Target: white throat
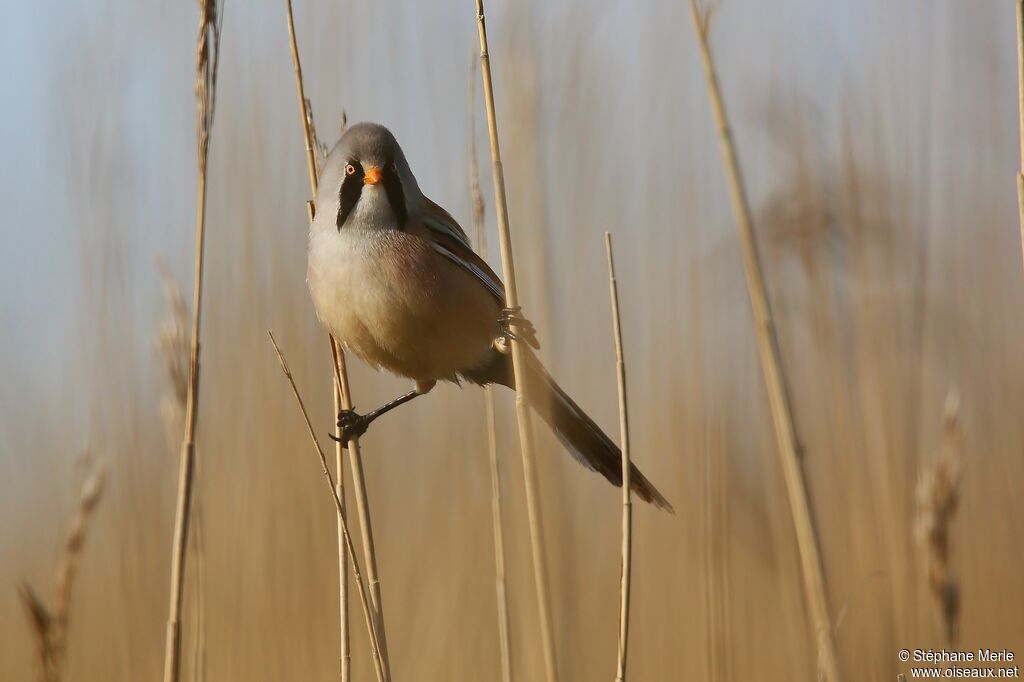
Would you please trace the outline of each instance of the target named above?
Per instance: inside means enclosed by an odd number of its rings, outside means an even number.
[[[356,205],[341,229],[345,229],[354,226],[364,229],[376,230],[385,229],[398,229],[397,218],[391,206],[383,185],[364,185]]]

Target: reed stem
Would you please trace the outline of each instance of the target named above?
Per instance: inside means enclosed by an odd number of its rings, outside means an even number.
[[[164,682],[178,682],[180,676],[181,618],[190,515],[194,483],[195,444],[198,410],[198,389],[200,369],[200,340],[204,259],[208,150],[214,114],[221,22],[216,0],[201,0],[196,57],[196,84],[198,174],[193,306],[188,384],[184,433],[182,439],[171,564],[171,579],[163,677]]]
[[[754,232],[750,208],[713,60],[707,38],[708,24],[698,7],[698,0],[690,0],[693,27],[698,41],[733,207],[740,233],[749,295],[753,311],[757,343],[761,360],[783,476],[789,500],[802,567],[805,596],[816,635],[819,670],[825,682],[839,682],[841,678],[834,643],[820,552],[811,514],[805,480],[796,448],[797,438],[776,334],[767,295]]]
[[[348,441],[348,451],[354,489],[356,493],[356,505],[363,542],[364,557],[366,561],[370,600],[383,668],[386,682],[390,680],[390,668],[384,622],[380,582],[378,575],[374,540],[370,518],[370,510],[358,439],[353,438]],[[352,409],[352,400],[347,375],[344,352],[334,338],[330,336],[336,384],[340,390],[340,396],[343,409]]]
[[[605,231],[604,238],[606,247],[610,295],[616,356],[617,382],[622,465],[622,497],[623,501],[622,522],[622,547],[621,572],[618,652],[616,682],[626,682],[626,671],[631,578],[632,536],[632,519],[630,449],[626,380],[617,284],[615,273],[611,233]]]
[[[375,644],[379,650],[385,679],[390,681],[390,668],[384,623],[382,601],[369,508],[358,438],[351,438],[348,447],[367,570],[373,619],[378,639]],[[302,120],[312,200],[307,205],[310,222],[315,216],[315,201],[318,185],[317,167],[314,150],[317,148],[308,101],[305,94],[301,65],[295,32],[291,0],[286,0],[290,45]],[[342,682],[348,682],[351,656],[347,622],[348,616],[346,548],[339,547],[339,603],[341,623],[341,666]],[[329,335],[334,374],[334,404],[336,414],[343,409],[353,409],[343,348]],[[337,466],[340,509],[338,519],[340,533],[341,516],[344,506],[342,471],[343,447],[339,441],[335,449],[335,461]],[[341,437],[340,429],[336,428],[336,436]]]
[[[351,682],[351,647],[349,621],[348,558],[347,544],[344,540],[344,529],[340,512],[337,516],[337,543],[339,580],[340,666],[340,682]],[[336,493],[343,512],[345,509],[344,468],[343,445],[337,440],[335,446]],[[340,384],[337,379],[332,379],[334,415],[340,413],[342,408]],[[335,437],[341,439],[340,428],[335,425]],[[334,344],[331,338],[332,364]]]
[[[512,676],[510,629],[506,577],[506,566],[502,517],[501,480],[497,449],[496,417],[493,387],[484,386],[485,408],[488,439],[488,456],[491,476],[492,522],[495,551],[495,579],[502,681],[511,682]],[[475,92],[475,65],[471,64],[468,89],[469,117],[470,121],[469,164],[470,190],[477,248],[481,257],[486,261],[488,256],[485,226],[485,206],[479,182],[476,141]]]
[[[516,411],[523,466],[541,640],[547,682],[553,682],[558,679],[546,570],[546,555],[542,534],[542,515],[538,475],[536,466],[531,416],[529,409],[525,350],[517,338],[511,340],[511,351],[516,387]],[[482,83],[487,115],[496,210],[507,306],[514,309],[519,306],[502,162],[501,157],[488,49],[483,0],[476,0]]]
[[[267,331],[280,363],[282,370],[289,382],[322,465],[322,471],[328,483],[341,523],[342,533],[347,550],[351,556],[353,573],[356,583],[367,627],[376,675],[380,682],[385,682],[387,678],[378,646],[379,638],[376,629],[371,606],[366,595],[367,590],[357,561],[349,532],[345,510],[337,493],[337,487],[330,473],[324,451],[320,445],[303,401],[286,360],[272,333]]]
[[[1017,61],[1018,71],[1018,102],[1021,169],[1017,176],[1017,181],[1019,216],[1019,224],[1021,233],[1022,255],[1024,257],[1024,0],[1016,0]]]

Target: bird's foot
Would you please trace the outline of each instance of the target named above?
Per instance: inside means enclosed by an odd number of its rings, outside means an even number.
[[[339,412],[338,416],[337,425],[340,430],[340,435],[329,434],[332,439],[341,443],[347,449],[348,443],[351,439],[360,437],[364,434],[372,420],[363,415],[357,413],[351,409],[346,409]]]
[[[539,349],[540,345],[536,335],[535,327],[529,320],[522,315],[521,307],[503,308],[497,322],[501,329],[501,334],[495,341],[495,349],[506,355],[510,349],[510,340],[523,341],[535,349]],[[511,330],[514,325],[517,331]]]

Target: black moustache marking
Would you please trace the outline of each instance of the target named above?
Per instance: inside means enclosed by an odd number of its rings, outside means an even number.
[[[401,182],[395,164],[392,163],[387,165],[383,175],[383,184],[387,197],[397,221],[397,228],[402,231],[406,224],[408,218],[408,214]]]
[[[339,232],[359,199],[363,185],[363,179],[364,173],[361,165],[357,162],[351,162],[356,169],[356,172],[350,175],[345,174],[340,188],[339,201],[339,208],[336,221],[337,228]]]

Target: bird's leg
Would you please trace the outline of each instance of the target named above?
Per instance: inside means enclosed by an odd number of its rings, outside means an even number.
[[[536,335],[535,327],[529,320],[522,315],[521,307],[508,308],[502,308],[498,321],[502,333],[495,341],[495,348],[504,354],[508,353],[510,340],[524,341],[535,349],[539,349],[540,345]],[[517,331],[511,330],[514,325]]]
[[[341,430],[340,438],[331,434],[331,438],[340,442],[347,448],[348,441],[363,435],[371,423],[377,418],[395,408],[410,401],[420,395],[427,393],[433,386],[435,382],[422,383],[418,381],[415,389],[392,400],[364,415],[360,415],[353,409],[346,409],[339,412],[337,425]]]
[[[335,437],[332,433],[331,437],[341,442],[346,448],[350,439],[362,436],[373,421],[380,416],[420,395],[417,391],[413,390],[392,400],[364,415],[359,414],[353,409],[343,409],[338,415],[337,425],[341,430],[340,437]]]

